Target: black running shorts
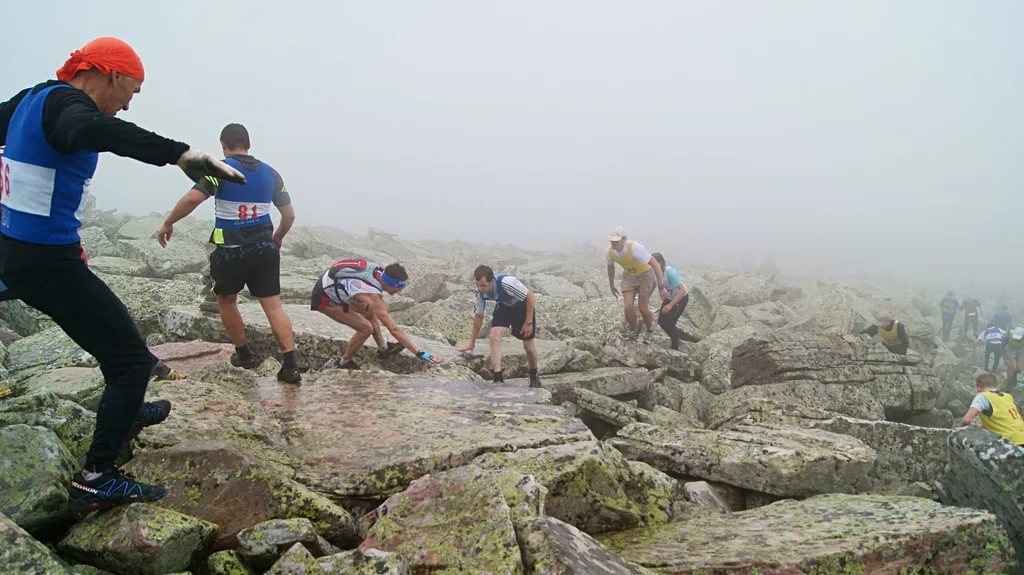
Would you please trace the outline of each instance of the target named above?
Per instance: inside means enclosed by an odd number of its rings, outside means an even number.
[[[535,310],[532,319],[534,323],[533,330],[529,337],[523,337],[522,328],[523,323],[526,317],[526,305],[525,301],[521,301],[511,306],[499,304],[495,306],[491,324],[492,327],[506,327],[510,328],[512,335],[518,339],[523,340],[529,340],[534,338],[537,332],[536,317]]]
[[[214,281],[213,293],[222,296],[238,294],[244,287],[248,286],[249,292],[253,297],[260,298],[280,295],[280,253],[275,243],[271,239],[259,243],[233,248],[217,247],[210,256],[211,276]]]

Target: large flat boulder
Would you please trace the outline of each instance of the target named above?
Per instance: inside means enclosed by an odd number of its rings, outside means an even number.
[[[74,402],[60,398],[50,392],[42,391],[5,399],[0,404],[0,428],[18,424],[44,427],[54,432],[76,460],[83,458],[90,444],[95,427],[95,414]]]
[[[998,517],[1009,534],[1018,558],[1024,557],[1024,448],[1013,445],[1003,439],[980,428],[971,427],[954,432],[949,438],[949,465],[942,477],[945,501],[951,504],[960,505],[989,510]]]
[[[530,275],[527,279],[528,285],[535,291],[546,296],[567,299],[584,299],[586,295],[584,289],[568,280],[558,276],[543,273]]]
[[[13,521],[4,515],[0,513],[0,567],[5,573],[16,574],[51,575],[75,575],[75,571],[45,545],[35,539]]]
[[[339,497],[378,498],[402,490],[418,476],[463,464],[484,453],[590,440],[594,437],[584,425],[561,408],[549,404],[549,392],[472,382],[380,373],[328,370],[307,374],[301,387],[282,386],[273,377],[260,378],[235,386],[205,382],[200,373],[184,382],[153,382],[150,393],[172,400],[176,409],[167,421],[144,430],[139,440],[149,447],[163,447],[205,440],[228,440],[261,460],[293,470],[296,480],[313,490]]]
[[[396,552],[406,557],[414,573],[439,572],[466,573],[523,574],[524,570],[509,506],[491,474],[473,466],[464,466],[455,469],[422,477],[411,484],[408,489],[387,499],[375,513],[376,519],[361,547]]]
[[[772,426],[741,426],[729,431],[660,428],[652,425],[636,423],[623,428],[610,442],[628,458],[645,462],[671,475],[694,477],[781,496],[803,496],[833,492],[855,492],[862,478],[872,467],[876,458],[875,452],[855,438],[827,432]]]
[[[189,376],[215,363],[229,361],[234,349],[232,345],[198,341],[186,342],[172,342],[150,347],[150,351],[166,364],[183,375]]]
[[[558,340],[534,339],[538,355],[538,372],[542,375],[553,374],[566,370],[576,355],[576,351],[565,343]],[[510,336],[506,336],[502,342],[503,371],[506,376],[511,378],[524,376],[528,374],[529,366],[526,353],[521,342]],[[470,366],[479,373],[490,369],[490,345],[487,338],[483,337],[477,341],[471,353]]]
[[[13,395],[25,395],[44,392],[52,393],[61,399],[72,401],[92,410],[96,409],[105,386],[104,376],[98,367],[64,367],[42,371],[21,380],[13,386]]]
[[[653,384],[656,372],[641,368],[604,367],[580,372],[569,372],[547,375],[542,379],[543,387],[552,393],[552,402],[559,404],[572,398],[574,389],[585,389],[608,397],[636,396],[645,392]],[[529,382],[525,378],[508,381],[512,385],[524,385]]]
[[[124,303],[143,336],[161,331],[161,318],[164,311],[173,306],[180,306],[196,308],[202,299],[201,293],[202,287],[201,283],[171,279],[147,278],[108,274],[97,274]]]
[[[129,468],[140,480],[162,484],[169,489],[169,494],[157,504],[219,525],[216,543],[217,548],[233,548],[236,535],[245,528],[275,518],[307,518],[319,534],[339,545],[357,544],[352,518],[346,510],[328,499],[285,477],[277,470],[246,454],[238,448],[226,442],[203,442],[183,444],[142,454],[132,461]]]
[[[948,459],[946,443],[950,433],[948,426],[944,428],[925,427],[894,422],[857,419],[818,410],[767,401],[752,401],[743,405],[743,412],[718,427],[718,429],[730,429],[750,425],[786,426],[820,430],[857,438],[877,453],[873,468],[864,477],[858,488],[872,492],[911,495],[930,493],[945,467]]]
[[[672,504],[677,495],[675,482],[666,476],[663,483],[649,481],[641,474],[636,472],[618,451],[602,442],[578,442],[577,443],[508,452],[486,454],[474,460],[474,464],[482,468],[498,471],[508,469],[534,477],[547,488],[545,513],[575,526],[590,534],[626,529],[638,526],[668,522],[672,517]]]
[[[341,357],[354,330],[304,306],[295,304],[285,304],[285,309],[291,318],[296,345],[302,360],[312,366],[318,367]],[[198,308],[187,306],[176,306],[166,310],[162,316],[162,328],[165,333],[181,339],[196,339],[211,342],[229,342],[219,316],[203,314]],[[245,331],[250,347],[258,354],[266,356],[281,354],[263,310],[258,303],[243,303],[239,308],[246,327]],[[443,339],[423,336],[410,332],[410,336],[419,348],[430,352],[447,364],[464,365],[465,361],[458,352]],[[386,368],[390,371],[407,373],[424,371],[424,363],[406,352],[387,360]],[[375,357],[376,346],[370,337],[356,358],[359,363],[366,366],[381,365]]]
[[[778,332],[746,341],[734,349],[732,363],[732,391],[719,396],[713,409],[719,411],[732,409],[736,404],[753,398],[771,399],[813,407],[863,419],[882,419],[935,408],[937,380],[925,367],[919,367],[919,357],[892,354],[862,337],[799,332]]]
[[[21,338],[7,346],[8,357],[5,363],[11,378],[16,381],[30,377],[46,370],[62,367],[93,367],[97,365],[96,359],[82,349],[56,325],[27,337]]]
[[[666,574],[713,573],[717,574],[874,573],[1011,573],[1016,565],[1005,531],[992,514],[971,509],[944,506],[926,499],[883,495],[831,495],[822,495],[802,501],[782,501],[753,510],[628,531],[599,537],[600,541],[627,560]]]
[[[144,575],[157,575],[184,570],[207,549],[217,529],[217,525],[153,505],[136,503],[92,514],[72,527],[60,542],[59,547],[62,553],[114,572]]]
[[[46,428],[23,425],[0,427],[0,512],[28,531],[34,532],[54,525],[66,517],[64,511],[68,500],[67,487],[77,466],[71,454],[52,430]]]
[[[551,517],[540,517],[524,525],[517,532],[527,572],[539,575],[654,575],[654,572],[627,561],[572,525]]]
[[[696,344],[692,356],[701,368],[701,383],[709,391],[716,394],[724,393],[732,388],[732,358],[733,350],[740,344],[747,340],[755,337],[764,331],[750,325],[714,332]]]

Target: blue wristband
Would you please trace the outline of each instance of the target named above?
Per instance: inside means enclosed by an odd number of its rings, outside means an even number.
[[[422,360],[428,362],[432,360],[433,359],[433,355],[425,351],[419,351],[421,352],[417,353],[417,357]]]

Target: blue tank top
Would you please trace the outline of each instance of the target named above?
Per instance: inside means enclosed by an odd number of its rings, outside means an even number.
[[[503,305],[509,306],[514,305],[519,301],[505,290],[502,284],[502,280],[509,274],[499,274],[495,276],[493,292],[492,294],[487,294],[480,292],[481,298],[484,300],[491,300]]]
[[[68,84],[55,84],[24,96],[11,118],[2,162],[3,196],[1,202],[3,209],[0,218],[0,230],[6,236],[30,243],[61,245],[79,243],[80,218],[88,195],[88,188],[98,163],[98,153],[85,151],[65,154],[54,149],[47,141],[42,127],[43,109],[47,96],[55,89],[75,89]]]
[[[273,225],[270,214],[276,184],[272,168],[261,161],[255,170],[248,170],[237,158],[229,157],[224,161],[246,175],[247,182],[243,184],[220,180],[215,199],[215,228],[211,237],[211,243],[223,245],[235,245],[252,243],[270,238],[273,231]]]

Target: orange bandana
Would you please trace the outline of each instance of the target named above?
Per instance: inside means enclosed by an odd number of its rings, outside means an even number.
[[[65,82],[70,81],[79,71],[95,69],[104,74],[115,71],[141,81],[144,81],[144,69],[140,58],[131,46],[119,39],[111,37],[103,37],[92,40],[79,50],[74,51],[56,74],[58,79]]]

